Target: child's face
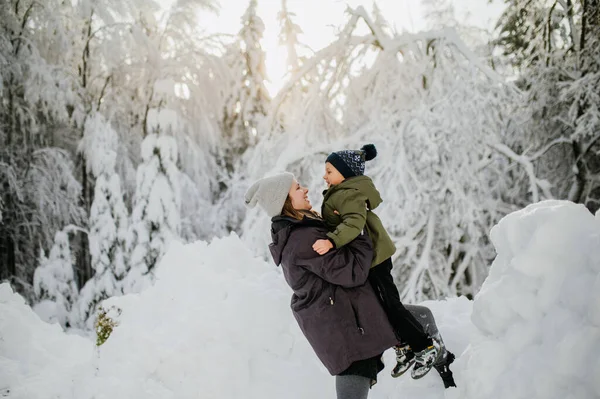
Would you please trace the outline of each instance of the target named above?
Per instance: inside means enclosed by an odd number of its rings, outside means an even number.
[[[343,176],[331,163],[327,162],[326,161],[325,168],[325,174],[323,178],[326,182],[329,188],[329,186],[330,186],[339,184],[345,180]]]

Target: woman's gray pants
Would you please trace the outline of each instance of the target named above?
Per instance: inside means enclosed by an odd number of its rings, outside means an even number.
[[[366,377],[355,375],[344,375],[342,376],[336,376],[336,387],[337,399],[367,399],[371,383],[370,379]]]

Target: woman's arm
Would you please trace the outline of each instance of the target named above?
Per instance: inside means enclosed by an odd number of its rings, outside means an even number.
[[[366,282],[371,265],[373,255],[372,242],[366,234],[362,234],[357,237],[351,242],[341,248],[330,251],[324,255],[320,255],[312,249],[312,244],[315,239],[323,238],[319,233],[305,238],[299,238],[299,241],[294,246],[298,249],[289,255],[291,263],[304,268],[317,275],[330,283],[346,287],[354,287],[362,285]]]

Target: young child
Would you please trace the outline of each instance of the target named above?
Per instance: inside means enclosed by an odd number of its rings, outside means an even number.
[[[330,231],[327,240],[317,240],[312,247],[321,256],[333,248],[339,248],[349,243],[364,231],[369,235],[373,243],[374,257],[368,278],[380,300],[401,344],[396,347],[397,363],[392,373],[392,377],[399,377],[415,364],[411,374],[412,378],[422,378],[440,359],[442,351],[439,344],[425,333],[424,328],[402,304],[391,274],[392,264],[391,257],[395,252],[396,248],[378,216],[372,210],[381,204],[382,200],[380,194],[369,177],[364,176],[365,162],[374,158],[377,154],[374,144],[368,144],[357,150],[346,150],[331,153],[327,158],[324,179],[329,187],[324,193],[324,199],[322,207],[322,216]]]

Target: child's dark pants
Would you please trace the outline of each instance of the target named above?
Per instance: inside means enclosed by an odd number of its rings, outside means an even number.
[[[415,318],[404,306],[401,302],[398,290],[393,280],[391,272],[393,266],[391,258],[371,268],[368,279],[375,291],[400,342],[409,344],[414,352],[418,352],[433,344],[430,338],[425,332],[422,325]]]

